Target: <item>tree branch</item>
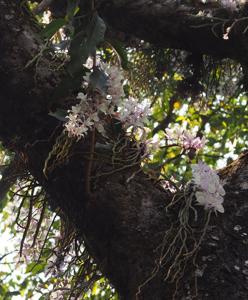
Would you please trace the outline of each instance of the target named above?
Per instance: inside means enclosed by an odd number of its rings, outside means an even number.
[[[96,5],[102,17],[116,30],[131,34],[139,38],[150,42],[163,48],[172,48],[181,49],[196,53],[208,54],[220,58],[228,57],[239,60],[247,60],[247,44],[244,32],[248,24],[248,19],[244,19],[238,23],[238,19],[247,15],[245,6],[239,12],[233,13],[222,7],[217,3],[212,3],[201,6],[194,6],[187,4],[178,4],[180,1],[165,1],[161,0],[157,1],[142,0],[136,1],[122,0],[124,1],[104,0],[97,0]],[[227,27],[231,26],[236,21],[228,40],[224,40],[223,37]]]

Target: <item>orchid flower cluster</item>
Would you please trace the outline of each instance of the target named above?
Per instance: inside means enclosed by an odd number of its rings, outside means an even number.
[[[194,149],[195,151],[202,149],[205,145],[206,141],[204,137],[202,138],[196,136],[196,134],[188,130],[185,130],[178,125],[171,129],[167,128],[166,131],[166,136],[169,141],[176,144],[186,150]]]
[[[109,116],[119,120],[125,129],[129,128],[131,126],[134,128],[143,127],[150,112],[149,103],[145,99],[142,103],[132,97],[124,98],[125,94],[124,95],[123,84],[124,78],[120,69],[116,66],[111,66],[106,64],[102,64],[100,72],[104,72],[104,76],[107,76],[106,88],[102,89],[96,89],[91,95],[87,94],[79,93],[77,97],[81,102],[74,106],[69,111],[69,115],[65,118],[69,119],[64,126],[70,137],[76,137],[79,139],[85,136],[89,130],[95,128],[103,135],[105,134],[104,125],[104,116]],[[86,76],[87,85],[91,86],[91,76]]]
[[[136,101],[138,100],[132,97],[130,97],[125,99],[119,109],[117,116],[124,126],[127,128],[131,126],[136,127],[140,127],[142,128],[147,121],[147,116],[149,115],[150,111],[149,105],[148,101],[145,100],[140,103]]]
[[[223,196],[225,195],[225,191],[219,177],[214,170],[213,170],[206,164],[199,160],[199,163],[192,165],[193,182],[195,183],[197,189],[195,193],[196,200],[198,204],[204,206],[205,209],[211,209],[220,213],[224,213],[223,200],[224,202]]]
[[[83,93],[79,93],[77,97],[81,102],[71,108],[67,117],[68,121],[65,125],[66,131],[67,129],[69,137],[76,137],[79,139],[87,134],[88,130],[92,129],[94,126],[99,132],[103,133],[104,129],[102,124],[99,118],[99,111],[105,111],[105,103],[102,103],[101,99],[97,99],[100,97],[96,97],[94,100]]]

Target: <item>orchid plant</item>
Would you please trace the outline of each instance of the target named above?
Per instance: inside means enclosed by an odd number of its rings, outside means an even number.
[[[148,117],[151,112],[148,100],[139,101],[135,98],[130,96],[126,98],[123,88],[124,76],[122,70],[118,67],[99,63],[99,68],[102,78],[106,78],[105,86],[103,83],[103,88],[96,87],[92,87],[92,76],[94,68],[92,67],[92,73],[85,77],[85,86],[87,86],[89,92],[84,93],[78,92],[77,99],[81,101],[68,111],[67,121],[65,127],[69,137],[76,137],[78,140],[86,136],[88,132],[94,128],[105,137],[105,123],[104,116],[109,116],[119,120],[125,130],[131,127],[134,129],[143,128],[148,121]],[[203,206],[205,209],[223,213],[224,212],[223,201],[223,197],[225,194],[222,184],[216,172],[203,162],[199,161],[198,163],[192,165],[193,182],[195,186],[195,197],[198,204]],[[201,137],[197,136],[196,130],[188,130],[183,128],[176,124],[173,128],[166,128],[165,135],[168,143],[182,148],[186,152],[192,150],[196,152],[204,148],[206,141],[205,137]]]

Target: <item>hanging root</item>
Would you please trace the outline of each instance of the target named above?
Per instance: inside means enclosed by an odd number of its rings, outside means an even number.
[[[46,178],[48,178],[48,174],[52,172],[57,166],[63,164],[68,157],[72,146],[74,142],[74,140],[70,138],[63,132],[57,137],[57,138],[55,143],[46,160],[45,161],[43,170],[43,174],[44,174]]]
[[[185,274],[186,266],[190,264],[197,266],[196,261],[197,256],[200,246],[206,235],[211,215],[211,211],[204,212],[204,219],[201,225],[197,226],[197,229],[191,226],[190,222],[192,219],[196,222],[198,217],[196,209],[194,208],[192,204],[194,197],[194,193],[188,194],[185,192],[182,194],[176,194],[166,208],[166,213],[170,210],[178,210],[178,217],[176,221],[172,223],[169,229],[165,232],[163,240],[161,244],[157,249],[157,252],[159,249],[159,257],[155,267],[151,275],[143,284],[139,286],[138,291],[136,295],[137,299],[142,289],[146,285],[158,275],[158,273],[163,274],[164,281],[166,281],[175,285],[175,290],[172,299],[175,299],[179,291],[180,282],[184,275]],[[195,286],[195,296],[197,299],[197,286]],[[197,285],[197,281],[195,281],[195,285]]]
[[[167,206],[167,210],[178,204],[181,200],[181,204],[178,215],[178,219],[175,223],[165,234],[162,246],[159,263],[159,268],[166,270],[164,280],[175,284],[175,291],[173,297],[174,300],[178,292],[180,279],[183,277],[187,263],[194,263],[201,244],[206,234],[210,219],[211,211],[204,212],[204,220],[203,225],[198,226],[197,230],[190,225],[190,220],[193,214],[195,223],[197,220],[197,212],[192,204],[194,197],[193,193],[187,195],[185,191],[178,199],[174,198],[172,202]]]

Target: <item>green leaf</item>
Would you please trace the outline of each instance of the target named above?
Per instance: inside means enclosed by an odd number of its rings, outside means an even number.
[[[26,273],[32,273],[32,275],[35,275],[43,271],[46,265],[46,263],[39,263],[33,262],[29,264],[28,264],[26,269]]]
[[[62,109],[58,109],[54,112],[49,112],[49,115],[56,118],[57,119],[61,121],[66,122],[67,111]]]
[[[26,278],[20,285],[21,290],[25,290],[27,288],[28,284],[28,280]]]
[[[12,292],[8,292],[6,295],[6,297],[16,296],[20,295],[20,292],[18,291],[14,291]],[[8,299],[13,299],[11,298],[10,298]]]
[[[52,37],[60,28],[66,24],[66,20],[62,18],[57,18],[59,19],[55,19],[44,28],[41,33],[42,37],[48,39]]]
[[[8,199],[7,195],[2,199],[0,199],[0,213],[1,213],[7,204],[9,199]]]
[[[66,18],[69,20],[71,20],[73,17],[78,11],[79,10],[78,5],[80,1],[78,0],[68,0],[67,3],[67,11]]]
[[[69,52],[71,59],[67,69],[71,75],[76,74],[82,67],[82,66],[86,61],[89,56],[94,54],[99,43],[103,41],[105,33],[106,26],[103,20],[99,17],[97,13],[95,13],[90,23],[85,31],[84,29],[76,34],[71,43],[71,46]]]
[[[1,295],[5,295],[5,294],[7,291],[7,287],[3,285],[0,285],[0,293]]]
[[[107,93],[107,82],[108,78],[106,74],[102,71],[96,68],[95,68],[93,73],[91,73],[90,78],[90,83],[93,89],[100,92],[105,93]]]

